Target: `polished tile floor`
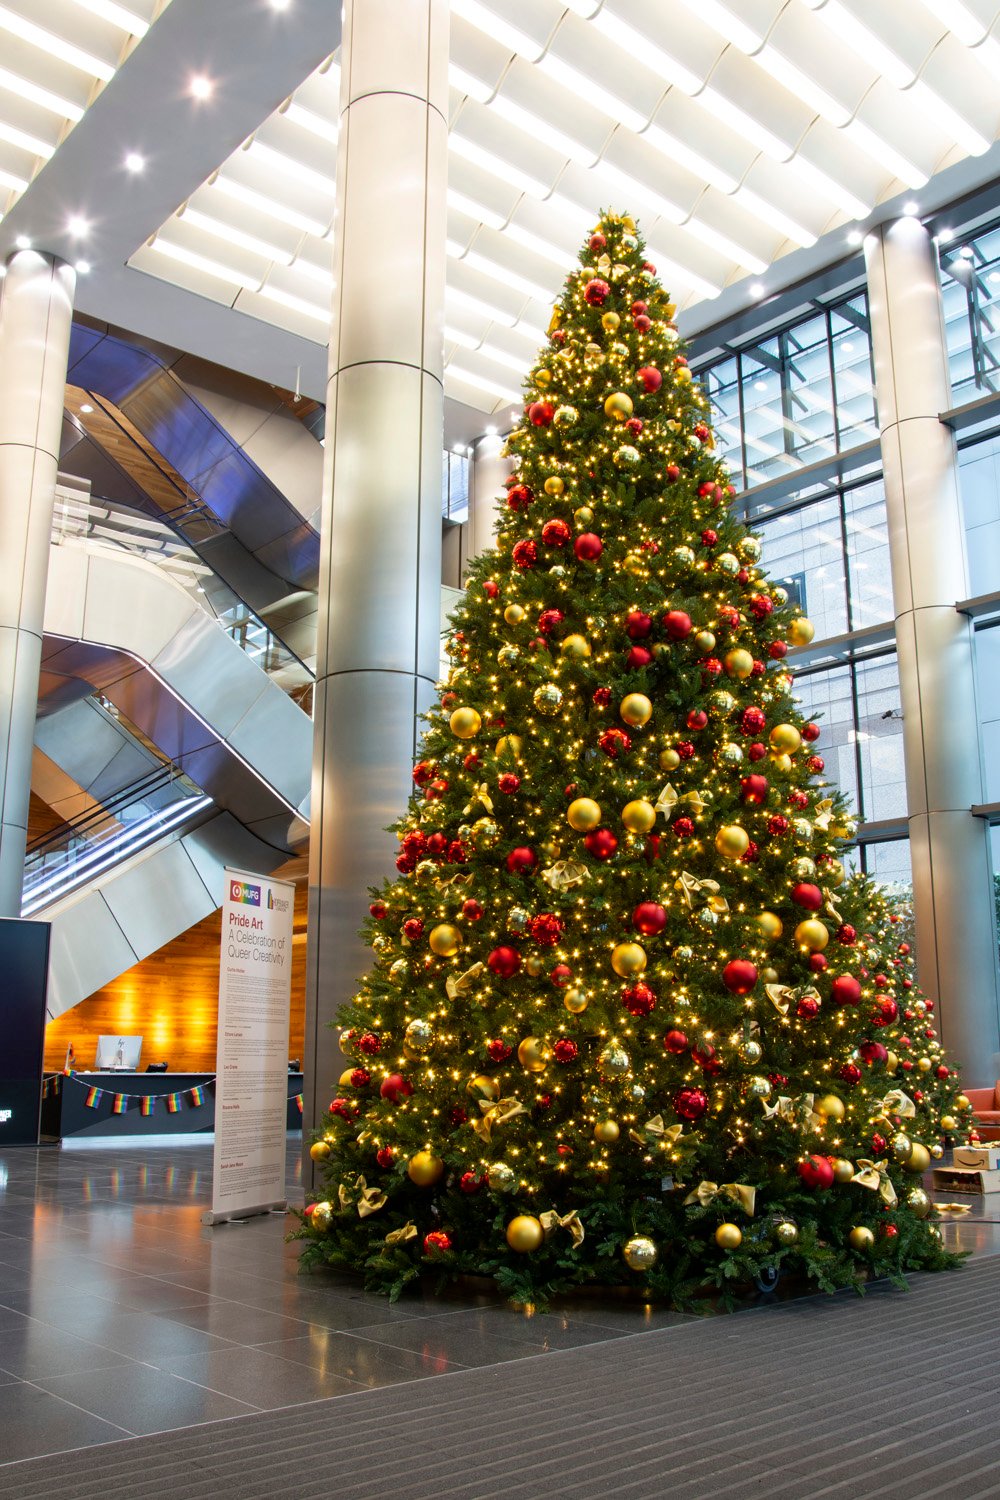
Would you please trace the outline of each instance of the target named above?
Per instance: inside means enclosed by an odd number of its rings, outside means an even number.
[[[393,1307],[342,1278],[298,1275],[296,1246],[285,1244],[286,1220],[276,1215],[209,1229],[199,1219],[211,1196],[211,1147],[203,1142],[127,1148],[88,1145],[0,1154],[0,1463],[312,1401],[369,1388],[513,1360],[692,1321],[686,1316],[618,1302],[582,1299],[545,1316],[527,1317],[508,1308],[498,1299],[457,1294],[443,1301],[413,1298]],[[1000,1212],[974,1199],[973,1214],[944,1226],[949,1244],[979,1253],[1000,1252]],[[297,1137],[288,1145],[288,1196],[301,1202]]]

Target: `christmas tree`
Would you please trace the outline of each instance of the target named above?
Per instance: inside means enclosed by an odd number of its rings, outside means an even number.
[[[969,1107],[935,1037],[932,1002],[920,997],[890,903],[864,877],[847,878],[842,855],[853,829],[843,798],[824,782],[818,730],[796,707],[784,658],[813,628],[760,568],[761,544],[728,510],[733,487],[714,450],[707,398],[691,376],[668,301],[631,217],[605,213],[583,248],[526,385],[525,416],[507,443],[517,461],[491,550],[475,560],[448,644],[451,666],[427,725],[409,806],[398,825],[398,877],[373,892],[366,935],[375,963],[338,1019],[347,1068],[313,1148],[327,1191],[304,1211],[305,1260],[364,1270],[368,1286],[396,1294],[423,1271],[487,1274],[515,1297],[535,1300],[584,1282],[630,1283],[654,1296],[686,1301],[700,1289],[764,1280],[787,1268],[826,1289],[948,1262],[921,1177]]]

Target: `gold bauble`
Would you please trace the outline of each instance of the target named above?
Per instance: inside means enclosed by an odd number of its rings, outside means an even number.
[[[732,1223],[726,1222],[717,1227],[714,1237],[717,1245],[724,1250],[736,1250],[742,1242],[742,1232],[738,1226]]]
[[[930,1151],[921,1143],[913,1142],[910,1154],[904,1164],[906,1170],[916,1175],[922,1174],[929,1169],[931,1161]]]
[[[779,1221],[774,1228],[774,1237],[777,1243],[784,1247],[790,1247],[798,1241],[798,1228],[792,1221]]]
[[[571,1014],[582,1014],[587,1008],[589,1001],[585,992],[577,987],[566,989],[563,995],[563,1006]]]
[[[795,647],[803,647],[811,643],[815,634],[815,628],[810,620],[803,616],[799,616],[790,623],[787,633],[789,644]]]
[[[958,1126],[957,1120],[953,1116],[945,1115],[940,1118],[940,1126],[942,1131],[946,1133],[951,1133],[957,1130]]]
[[[783,930],[783,924],[780,918],[774,913],[770,911],[762,911],[755,918],[755,924],[763,940],[770,943],[776,941],[781,937]]]
[[[521,759],[523,744],[522,737],[515,734],[510,734],[501,737],[496,743],[495,752],[498,757],[506,757],[516,760]]]
[[[827,1094],[816,1100],[814,1104],[814,1111],[829,1120],[838,1121],[843,1120],[846,1110],[843,1100],[838,1096],[831,1094]]]
[[[635,799],[626,804],[622,811],[621,820],[625,828],[636,834],[645,834],[651,831],[656,821],[656,810],[651,803],[643,799]]]
[[[906,1203],[918,1219],[926,1218],[932,1207],[931,1199],[921,1186],[908,1190],[906,1197]]]
[[[496,1100],[500,1095],[500,1087],[497,1081],[488,1075],[475,1075],[468,1082],[466,1086],[466,1092],[477,1100]]]
[[[623,1246],[622,1253],[625,1262],[629,1269],[638,1272],[644,1272],[650,1270],[654,1265],[658,1256],[658,1248],[652,1240],[644,1236],[636,1236],[631,1239]]]
[[[506,1162],[498,1162],[490,1165],[488,1169],[488,1185],[491,1191],[506,1193],[510,1192],[514,1189],[517,1180],[516,1175]]]
[[[681,758],[677,751],[672,748],[668,748],[660,753],[658,758],[660,769],[667,771],[673,771],[681,764]]]
[[[932,1159],[939,1160],[943,1157],[944,1149],[940,1142],[934,1142],[929,1149]]]
[[[616,974],[623,978],[632,978],[644,971],[647,961],[647,955],[644,949],[640,944],[632,942],[624,942],[616,945],[611,954],[611,964]]]
[[[963,1093],[956,1096],[955,1103],[956,1108],[963,1112],[967,1111],[971,1109],[971,1102],[966,1095]]]
[[[769,754],[769,759],[775,771],[781,774],[786,774],[790,772],[793,764],[790,756],[784,753],[772,751]]]
[[[588,527],[594,518],[594,512],[590,506],[581,506],[574,511],[574,520],[576,524],[582,527]]]
[[[323,1232],[329,1229],[333,1215],[333,1211],[331,1203],[327,1201],[322,1201],[315,1204],[309,1217],[311,1226],[318,1231]]]
[[[926,1056],[920,1056],[917,1061],[917,1067],[919,1071],[925,1072],[929,1072],[933,1065],[932,1060]]]
[[[566,814],[567,820],[572,828],[578,832],[589,832],[598,826],[601,820],[601,808],[597,802],[589,798],[577,798],[569,804]]]
[[[886,1071],[891,1076],[895,1075],[899,1066],[899,1058],[897,1054],[890,1049],[886,1061]]]
[[[543,367],[533,373],[533,377],[534,381],[537,386],[546,387],[551,384],[552,376],[552,372]]]
[[[551,1053],[543,1039],[533,1036],[528,1036],[521,1041],[517,1050],[518,1059],[525,1071],[532,1073],[543,1073],[551,1059]]]
[[[429,934],[428,944],[432,952],[440,956],[451,956],[458,952],[462,943],[462,931],[451,923],[441,923],[434,927]]]
[[[871,1229],[866,1226],[854,1226],[850,1231],[848,1236],[850,1247],[857,1251],[870,1250],[874,1243],[874,1235]]]
[[[843,883],[847,877],[843,864],[838,859],[830,859],[824,866],[824,878],[827,884],[835,887]]]
[[[718,830],[715,839],[715,847],[722,856],[729,859],[739,859],[747,850],[750,842],[749,837],[743,828],[738,825],[725,825]]]
[[[610,1119],[597,1122],[594,1129],[594,1139],[601,1143],[612,1143],[618,1140],[620,1135],[620,1128],[617,1122]]]
[[[833,1162],[834,1182],[841,1185],[852,1181],[854,1176],[854,1164],[845,1158],[835,1158]]]
[[[896,1160],[900,1162],[905,1162],[910,1156],[912,1149],[912,1143],[909,1137],[903,1133],[899,1133],[893,1139],[891,1143],[892,1151]]]
[[[726,653],[724,660],[724,665],[727,675],[739,681],[748,679],[752,675],[754,659],[750,652],[742,648],[735,648]]]
[[[504,611],[504,618],[507,623],[511,625],[517,624],[523,621],[526,615],[525,609],[520,604],[512,603],[507,606]]]
[[[328,1142],[324,1140],[313,1142],[309,1149],[310,1158],[314,1161],[319,1161],[327,1159],[331,1153],[331,1148]]]
[[[507,1224],[506,1231],[506,1240],[511,1249],[518,1253],[526,1254],[537,1250],[544,1241],[544,1232],[539,1219],[530,1215],[518,1215]]]
[[[499,827],[493,819],[488,817],[483,817],[476,820],[471,829],[471,838],[474,848],[479,851],[483,851],[493,847],[499,840]]]
[[[476,710],[470,707],[460,707],[451,714],[449,724],[452,732],[457,738],[466,739],[473,737],[480,731],[482,719]]]
[[[444,1171],[444,1164],[443,1160],[429,1151],[424,1150],[417,1153],[409,1160],[407,1167],[408,1175],[415,1185],[425,1187],[433,1185],[442,1175]]]
[[[760,1043],[752,1038],[747,1038],[739,1043],[738,1052],[742,1061],[751,1065],[758,1064],[763,1055],[763,1049]]]
[[[698,632],[694,638],[694,643],[697,649],[703,653],[709,653],[715,648],[716,642],[715,634],[711,631],[706,629]]]
[[[536,688],[533,694],[533,703],[537,710],[546,716],[554,716],[562,705],[563,697],[562,691],[556,683],[546,682]]]
[[[598,1061],[599,1068],[606,1074],[614,1077],[621,1076],[628,1072],[631,1065],[629,1056],[619,1044],[612,1042],[605,1047],[599,1056]]]
[[[625,572],[635,576],[642,575],[646,570],[647,565],[642,555],[637,553],[630,553],[626,555],[622,566]],[[622,452],[630,451],[635,452],[635,450],[618,450]],[[618,453],[615,456],[617,462]]]
[[[404,1035],[404,1046],[409,1048],[418,1055],[426,1052],[433,1046],[434,1034],[431,1024],[422,1018],[411,1020],[406,1027]]]
[[[620,316],[616,312],[608,311],[603,314],[601,318],[601,323],[604,330],[608,332],[616,332],[620,325]]]
[[[632,416],[634,407],[631,397],[625,392],[615,392],[604,401],[604,409],[605,415],[617,422],[624,422]]]
[[[551,496],[558,496],[563,494],[565,487],[564,480],[558,476],[550,476],[545,479],[543,487],[545,493]]]
[[[625,723],[633,727],[640,727],[646,724],[652,716],[652,705],[648,697],[639,693],[630,693],[622,700],[619,710],[620,716]]]
[[[561,654],[572,659],[583,659],[591,656],[591,647],[585,636],[578,634],[572,634],[565,637],[561,643],[560,648]]]
[[[801,736],[797,728],[790,724],[784,723],[776,726],[771,730],[769,737],[771,746],[776,753],[793,754],[798,750],[801,744]]]
[[[829,932],[824,923],[815,918],[809,918],[799,923],[795,930],[795,942],[799,948],[809,952],[819,952],[826,948],[829,941]]]
[[[353,1086],[352,1083],[354,1068],[353,1066],[344,1070],[340,1076],[338,1082],[338,1087],[344,1088]]]
[[[539,977],[545,969],[545,959],[539,954],[529,954],[524,962],[524,966],[529,977]]]
[[[410,975],[410,966],[407,960],[400,958],[393,963],[389,970],[389,975],[390,981],[396,984],[403,984]]]

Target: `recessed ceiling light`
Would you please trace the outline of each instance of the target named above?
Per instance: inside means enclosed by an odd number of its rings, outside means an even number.
[[[91,414],[94,410],[93,406],[85,403],[80,406],[79,410],[81,414],[87,415]]]
[[[82,238],[86,237],[90,230],[90,223],[82,215],[74,214],[69,217],[66,228],[68,233],[74,238]]]
[[[861,245],[863,238],[862,231],[854,229],[847,234],[847,243],[854,246]]]
[[[764,285],[758,282],[754,282],[749,289],[751,295],[756,298],[762,297],[765,293],[765,289]]]
[[[916,215],[919,211],[919,204],[914,200],[910,200],[903,204],[903,213],[910,216]]]
[[[132,151],[127,153],[124,159],[124,165],[126,170],[133,174],[138,174],[144,171],[146,164],[145,159],[140,153]]]
[[[495,436],[497,432],[496,426],[490,425],[485,430],[485,436]]]
[[[15,240],[15,245],[18,250],[27,250],[31,248],[32,243],[30,238],[23,234],[19,234]]]
[[[209,99],[214,91],[214,82],[205,75],[197,74],[192,76],[189,82],[189,92],[192,98],[201,101]]]
[[[75,269],[78,274],[85,275],[89,273],[91,269],[91,263],[85,260],[78,260],[75,264]]]
[[[270,0],[270,5],[273,10],[277,12],[287,11],[290,7],[291,0]]]

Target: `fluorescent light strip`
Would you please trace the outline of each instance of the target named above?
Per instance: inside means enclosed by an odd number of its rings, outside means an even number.
[[[207,215],[190,207],[176,216],[179,221],[188,223],[202,231],[261,256],[265,259],[286,266],[292,265],[293,256],[290,252]]]
[[[332,271],[315,265],[300,256],[293,260],[291,268],[329,290],[333,288],[334,280]]]
[[[644,65],[667,82],[693,97],[702,87],[702,80],[673,56],[665,52],[647,36],[635,28],[616,10],[612,11],[607,3],[590,19],[594,28],[635,59],[640,59]],[[619,0],[619,4],[628,4],[630,0]]]
[[[600,87],[595,81],[571,66],[549,51],[537,64],[538,70],[568,90],[576,100],[584,100],[591,106],[635,132],[641,132],[648,123],[648,117],[640,113],[627,102]]]
[[[794,152],[794,144],[782,140],[760,122],[733,103],[728,97],[711,86],[707,86],[698,93],[692,96],[712,117],[725,123],[738,135],[755,145],[768,156],[779,162],[785,162]]]
[[[484,103],[489,100],[494,91],[492,87],[452,62],[449,66],[449,84],[464,95],[473,99],[477,102]]]
[[[736,191],[738,183],[736,178],[692,149],[682,140],[654,124],[646,128],[641,137],[666,157],[725,194],[730,195]]]
[[[28,182],[21,178],[0,168],[0,187],[5,187],[11,191],[19,194],[24,192],[28,186]]]
[[[479,349],[480,354],[505,367],[511,369],[523,377],[526,373],[531,363],[530,358],[514,356],[494,346],[484,342]]]
[[[741,186],[732,195],[733,201],[766,224],[778,230],[788,239],[803,247],[809,247],[815,244],[818,236],[786,215],[779,209],[764,200],[746,186]]]
[[[329,222],[321,223],[253,189],[246,187],[236,179],[220,174],[209,186],[267,216],[317,237],[323,237],[327,232]]]
[[[462,259],[463,263],[503,285],[507,286],[527,297],[547,303],[551,302],[554,295],[552,291],[532,282],[474,250],[471,250],[457,257]]]
[[[878,136],[859,120],[854,118],[843,130],[843,134],[862,150],[911,188],[922,187],[928,180],[928,175],[888,144],[882,137]]]
[[[843,128],[851,118],[851,111],[827,92],[774,47],[766,43],[760,50],[752,54],[752,61],[757,64],[785,89],[806,104],[830,124],[839,129]]]
[[[258,288],[258,295],[290,310],[325,324],[329,324],[331,317],[330,307],[323,307],[266,283]]]
[[[451,0],[451,13],[457,15],[504,47],[531,62],[537,62],[544,50],[544,46],[504,20],[493,10],[475,0]]]
[[[514,328],[518,321],[517,316],[506,312],[480,299],[449,283],[446,287],[446,298],[462,303],[471,308],[489,321],[498,323],[505,327]]]
[[[336,183],[333,178],[256,139],[243,148],[248,156],[258,159],[273,171],[297,178],[312,188],[322,191],[334,197],[336,193]]]
[[[871,210],[872,205],[859,198],[849,189],[837,182],[803,156],[797,152],[783,165],[787,171],[800,177],[808,188],[835,203],[852,218],[864,219]]]
[[[689,289],[704,300],[711,300],[721,293],[722,288],[658,251],[655,247],[647,245],[647,254],[652,262],[656,265],[659,276],[671,284],[678,284]]]
[[[0,67],[0,88],[39,106],[62,118],[77,122],[84,114],[83,108],[73,102]]]
[[[315,136],[330,143],[336,143],[339,135],[339,127],[336,121],[331,121],[309,109],[298,104],[293,100],[283,112],[285,118]]]
[[[763,37],[719,0],[680,0],[683,4],[699,18],[742,51],[748,54],[756,51],[763,43]]]
[[[74,0],[77,5],[102,19],[107,21],[139,39],[143,38],[149,30],[149,23],[134,14],[112,0]]]
[[[585,167],[591,167],[599,158],[599,152],[566,135],[536,115],[500,94],[496,94],[488,106],[490,110],[540,144],[549,147],[564,157]]]
[[[989,28],[982,23],[962,0],[921,0],[925,7],[964,45],[969,48],[975,48],[981,44],[989,33]]]
[[[921,113],[932,117],[944,132],[971,156],[983,155],[992,143],[945,100],[921,80],[917,80],[906,92],[913,98]]]
[[[520,403],[523,395],[488,378],[480,376],[451,362],[445,368],[445,375],[446,379],[450,376],[463,381],[477,389],[481,389],[509,403]]]
[[[480,339],[448,326],[443,329],[444,342],[456,344],[465,349],[472,350],[478,349],[481,343]]]
[[[0,139],[36,157],[40,157],[46,160],[51,158],[55,150],[54,146],[3,121],[0,121]]]
[[[565,272],[573,257],[574,251],[563,249],[512,222],[501,229],[504,236],[540,257],[558,266]]]
[[[193,269],[212,276],[229,284],[248,290],[257,291],[260,286],[260,277],[252,277],[191,250],[170,240],[165,240],[158,234],[149,248]]]
[[[48,55],[66,63],[91,77],[96,77],[107,83],[113,77],[116,70],[113,66],[75,46],[5,7],[0,5],[0,28],[38,48]]]
[[[447,194],[448,207],[459,213],[495,230],[501,230],[505,222],[503,217],[454,189],[449,187]]]
[[[550,188],[539,180],[477,145],[452,129],[448,137],[449,151],[501,180],[507,185],[540,200],[548,196]]]

